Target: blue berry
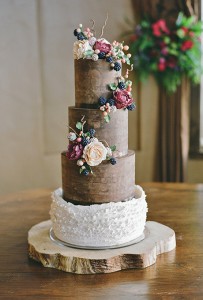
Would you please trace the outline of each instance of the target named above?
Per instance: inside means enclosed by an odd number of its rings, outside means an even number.
[[[87,169],[83,169],[85,170],[81,173],[86,176],[89,175],[89,171]]]
[[[134,110],[136,106],[135,103],[130,104],[132,105],[127,106],[127,109],[130,111]]]
[[[89,132],[91,137],[93,137],[96,132],[95,129],[91,128],[90,127]]]
[[[109,102],[110,106],[114,106],[115,104],[115,103],[114,99],[108,99],[107,102],[108,104]]]
[[[82,139],[81,143],[83,147],[84,147],[89,144],[89,142],[86,138],[82,138]]]
[[[114,62],[113,61],[113,59],[110,55],[109,57],[106,57],[106,61],[110,63]]]
[[[120,88],[118,89],[124,90],[126,88],[126,84],[123,82],[119,82],[118,87]]]
[[[86,39],[84,35],[82,34],[84,33],[78,33],[77,38],[78,40],[82,40]]]
[[[113,156],[110,160],[110,162],[113,166],[114,165],[117,163],[115,158]]]
[[[104,59],[106,57],[106,53],[104,52],[100,52],[98,55],[99,59]]]
[[[98,101],[100,106],[101,106],[105,105],[107,100],[103,97],[100,97]]]
[[[120,63],[116,62],[115,62],[114,66],[114,70],[119,71],[121,70],[121,66]]]
[[[73,36],[78,36],[78,33],[76,28],[73,33],[75,35]]]

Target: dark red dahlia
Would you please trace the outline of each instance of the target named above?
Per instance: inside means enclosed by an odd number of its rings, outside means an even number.
[[[68,150],[66,156],[67,154],[68,159],[72,160],[76,160],[80,158],[82,156],[83,152],[83,146],[79,143],[70,143],[68,146]]]

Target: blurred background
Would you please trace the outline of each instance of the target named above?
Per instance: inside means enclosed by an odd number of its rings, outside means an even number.
[[[30,189],[42,187],[53,189],[61,185],[61,171],[60,152],[67,148],[67,132],[68,118],[67,107],[74,104],[74,74],[72,50],[74,41],[73,30],[81,23],[85,26],[90,26],[89,19],[94,19],[96,23],[96,31],[100,32],[108,10],[109,16],[108,23],[103,36],[111,42],[115,39],[121,41],[121,35],[130,28],[126,18],[134,25],[136,21],[136,1],[124,0],[0,0],[0,123],[0,135],[1,139],[0,154],[0,194],[26,189]],[[136,182],[155,181],[156,163],[158,158],[157,145],[159,110],[159,90],[154,80],[151,76],[146,83],[142,84],[141,88],[134,83],[134,94],[135,100],[139,96],[137,100],[137,110],[129,113],[129,148],[136,150]],[[188,157],[185,182],[203,182],[203,158],[199,152],[196,156],[193,150],[193,155]],[[198,105],[196,114],[201,113]],[[147,1],[154,5],[157,1]],[[198,92],[195,96],[200,102]],[[130,78],[135,81],[133,73]]]

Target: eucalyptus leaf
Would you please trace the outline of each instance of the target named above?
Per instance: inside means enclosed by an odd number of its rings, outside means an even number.
[[[113,153],[116,149],[116,146],[114,145],[112,146],[110,146],[110,148],[112,151]]]
[[[109,114],[105,116],[104,115],[104,119],[106,123],[109,123],[110,121],[110,115]]]
[[[132,85],[132,81],[130,80],[128,80],[125,82],[126,86]]]
[[[80,130],[82,130],[82,123],[81,122],[77,122],[76,124],[76,128]]]
[[[115,83],[111,83],[110,85],[109,83],[109,88],[114,91],[117,89],[117,85]]]

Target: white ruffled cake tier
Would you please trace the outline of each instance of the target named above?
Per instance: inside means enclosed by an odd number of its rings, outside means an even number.
[[[142,235],[145,227],[147,210],[146,196],[144,191],[140,186],[136,185],[135,188],[135,196],[133,199],[126,201],[105,203],[101,204],[94,204],[89,206],[77,205],[67,202],[62,197],[62,189],[60,188],[56,190],[52,193],[52,201],[50,213],[54,233],[57,238],[65,243],[87,247],[105,247],[126,244]]]

